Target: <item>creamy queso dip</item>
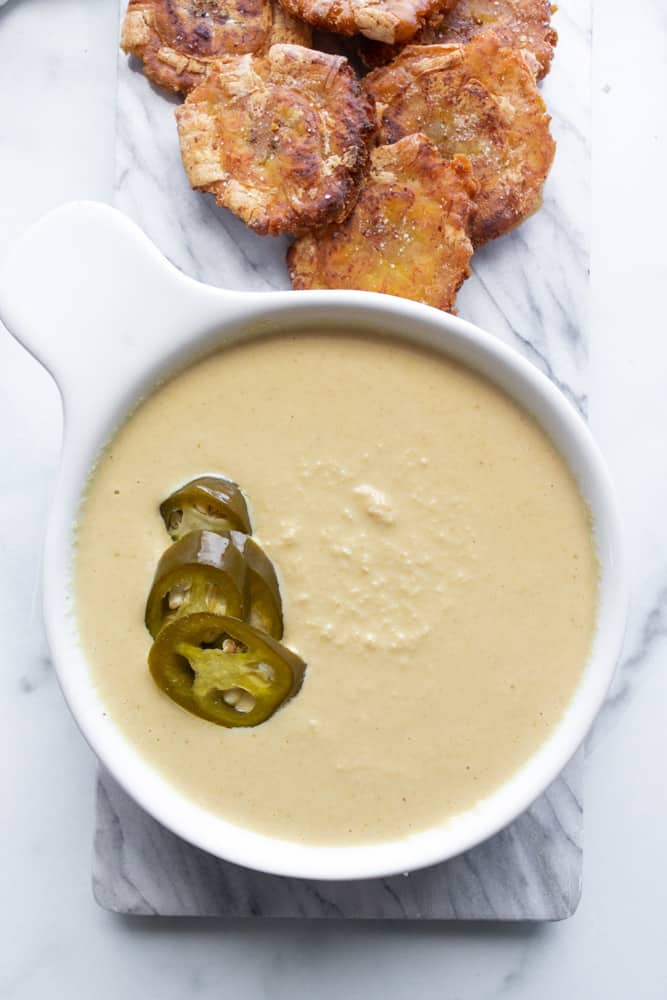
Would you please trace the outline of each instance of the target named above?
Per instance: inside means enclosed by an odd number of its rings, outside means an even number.
[[[517,770],[548,736],[574,693],[587,659],[595,626],[598,572],[589,511],[562,459],[536,422],[490,382],[441,356],[389,339],[323,333],[283,335],[226,348],[159,387],[128,419],[99,458],[81,511],[75,565],[77,610],[82,640],[104,707],[145,757],[192,799],[231,821],[268,834],[317,845],[385,841],[427,828],[473,806]],[[157,508],[172,490],[203,472],[224,475],[241,484],[251,506],[255,534],[280,572],[287,643],[309,664],[302,690],[267,722],[252,729],[225,729],[188,714],[154,685],[146,666],[150,642],[142,616],[158,558],[170,542]]]

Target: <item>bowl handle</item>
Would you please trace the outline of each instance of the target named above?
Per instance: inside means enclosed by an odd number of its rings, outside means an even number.
[[[108,399],[137,381],[157,361],[186,346],[195,331],[207,323],[221,323],[230,310],[249,304],[245,295],[204,286],[187,277],[169,263],[136,225],[116,210],[99,202],[73,202],[51,211],[26,232],[0,266],[0,318],[12,334],[54,376],[63,398],[66,417],[76,410],[84,414],[103,392]]]

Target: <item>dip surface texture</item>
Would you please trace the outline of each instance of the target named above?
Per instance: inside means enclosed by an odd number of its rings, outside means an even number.
[[[76,602],[82,640],[105,708],[140,751],[188,796],[229,820],[270,835],[316,844],[348,844],[387,840],[425,829],[469,808],[517,770],[548,736],[570,700],[583,671],[594,634],[599,575],[589,511],[560,455],[534,420],[488,381],[438,355],[381,337],[294,333],[227,348],[173,378],[140,405],[100,457],[81,511],[75,569]],[[142,618],[156,563],[170,542],[157,508],[173,489],[203,473],[223,474],[240,484],[251,506],[254,534],[278,568],[284,605],[285,639],[308,663],[303,689],[269,721],[253,729],[225,729],[191,716],[156,688],[145,665],[151,641]]]

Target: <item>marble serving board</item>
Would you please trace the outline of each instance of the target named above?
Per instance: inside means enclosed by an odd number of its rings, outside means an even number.
[[[557,920],[572,915],[580,898],[582,858],[582,752],[524,815],[486,843],[449,862],[405,876],[344,883],[315,882],[263,875],[220,861],[177,838],[140,809],[104,771],[99,774],[93,876],[95,897],[102,906],[121,913],[148,915],[259,917]],[[560,40],[553,68],[543,87],[558,148],[542,210],[513,234],[483,249],[473,258],[473,275],[459,294],[459,314],[500,337],[542,369],[585,415],[587,400],[588,348],[587,335],[590,187],[590,73],[592,0],[561,0],[555,20]],[[115,204],[135,220],[174,264],[193,277],[216,286],[257,291],[289,287],[284,261],[285,240],[257,237],[209,198],[190,191],[180,161],[174,115],[177,100],[150,86],[135,63],[119,55]]]

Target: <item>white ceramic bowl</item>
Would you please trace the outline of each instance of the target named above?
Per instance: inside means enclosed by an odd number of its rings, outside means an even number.
[[[458,318],[403,299],[362,292],[286,292],[257,294],[222,291],[194,282],[168,263],[137,227],[118,212],[96,203],[73,203],[51,213],[27,232],[0,270],[0,315],[6,326],[53,375],[63,396],[65,432],[60,475],[52,506],[44,561],[44,592],[47,635],[60,682],[71,711],[96,754],[126,791],[161,823],[193,844],[232,862],[276,874],[323,879],[365,878],[411,870],[447,859],[488,838],[527,808],[558,774],[584,738],[606,694],[621,646],[627,600],[617,508],[605,465],[585,423],[546,376],[498,340]],[[128,411],[159,380],[222,344],[271,330],[320,327],[324,325],[396,335],[443,352],[489,377],[536,417],[567,460],[593,513],[601,572],[600,604],[594,648],[575,696],[550,738],[519,772],[474,809],[441,826],[401,839],[372,845],[340,847],[305,846],[249,832],[207,812],[177,790],[137,752],[103,710],[78,639],[71,585],[73,531],[82,492],[93,461]]]

